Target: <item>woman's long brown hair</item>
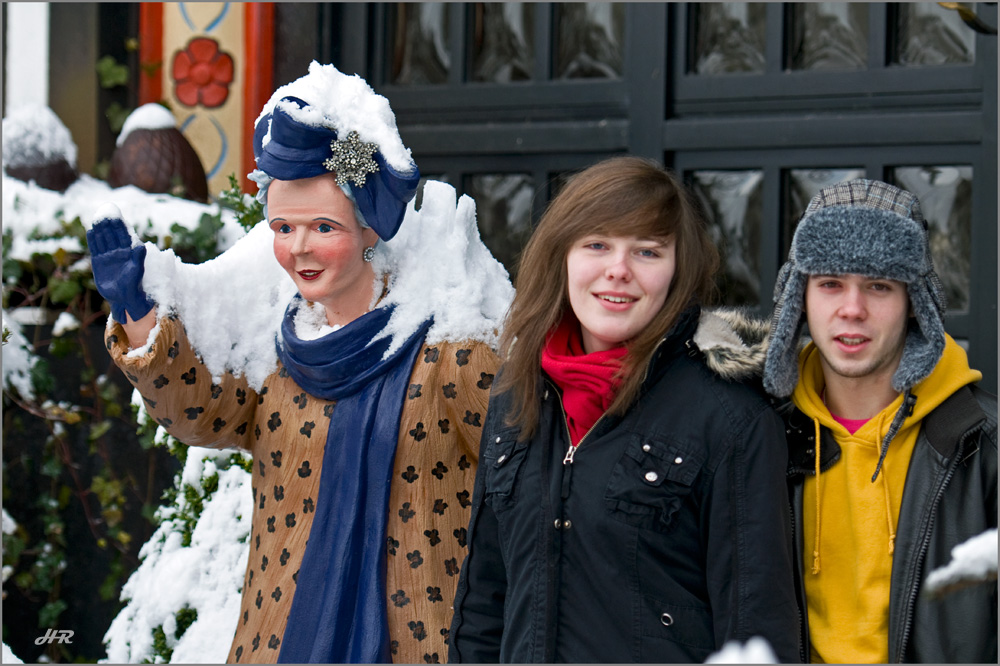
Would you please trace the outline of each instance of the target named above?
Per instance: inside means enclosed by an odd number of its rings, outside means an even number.
[[[497,392],[513,392],[512,408],[506,417],[507,425],[520,425],[522,438],[529,438],[537,428],[539,411],[538,381],[541,356],[548,335],[566,314],[572,315],[567,290],[567,255],[574,242],[591,233],[616,237],[675,238],[676,269],[664,305],[646,328],[626,343],[628,350],[621,373],[622,384],[608,412],[622,415],[638,397],[645,370],[657,345],[691,301],[705,302],[713,290],[712,277],[718,265],[718,255],[684,185],[672,174],[650,160],[633,157],[617,157],[600,162],[573,176],[550,204],[522,253],[516,283],[516,291],[499,344],[505,363],[497,385]]]

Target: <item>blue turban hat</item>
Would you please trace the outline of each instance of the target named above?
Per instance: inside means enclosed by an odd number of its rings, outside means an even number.
[[[410,172],[401,173],[389,165],[376,144],[361,141],[357,133],[346,128],[337,129],[330,127],[311,125],[298,120],[284,108],[282,103],[293,103],[301,110],[309,105],[298,97],[286,96],[256,123],[253,140],[254,153],[258,169],[278,180],[297,180],[333,172],[337,174],[339,184],[348,184],[365,221],[384,242],[393,238],[399,229],[408,203],[415,194],[421,176],[415,164]],[[269,131],[270,137],[266,145],[263,140]]]

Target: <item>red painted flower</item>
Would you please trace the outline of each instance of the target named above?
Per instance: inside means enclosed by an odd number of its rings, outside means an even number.
[[[229,54],[220,51],[217,40],[204,37],[197,37],[190,40],[185,50],[176,52],[173,59],[172,74],[175,85],[175,94],[180,102],[188,106],[202,105],[208,108],[216,108],[225,103],[234,74],[233,58]]]

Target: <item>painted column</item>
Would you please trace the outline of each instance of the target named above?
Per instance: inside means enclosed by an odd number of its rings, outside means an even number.
[[[228,175],[235,174],[247,192],[254,192],[256,186],[244,177],[253,169],[252,140],[253,121],[273,90],[273,3],[180,2],[176,3],[142,3],[140,7],[140,60],[139,103],[163,101],[171,108],[181,130],[197,152],[205,169],[211,197],[229,187]]]
[[[5,106],[7,112],[26,104],[48,105],[49,29],[49,3],[31,2],[7,2],[6,40],[5,85]]]

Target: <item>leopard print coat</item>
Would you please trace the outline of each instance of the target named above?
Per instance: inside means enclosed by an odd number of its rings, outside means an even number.
[[[162,317],[159,331],[146,354],[129,358],[127,337],[119,324],[113,324],[106,333],[106,344],[112,358],[142,395],[148,414],[185,445],[245,449],[254,459],[252,487],[254,508],[240,614],[228,662],[274,663],[277,659],[315,509],[327,429],[337,425],[336,404],[304,393],[281,365],[255,392],[244,379],[227,374],[214,381],[192,347],[178,318]],[[453,601],[459,570],[466,554],[466,535],[481,432],[498,358],[485,343],[441,343],[423,346],[413,367],[403,409],[390,493],[386,588],[391,655],[396,663],[434,663],[446,660]]]

